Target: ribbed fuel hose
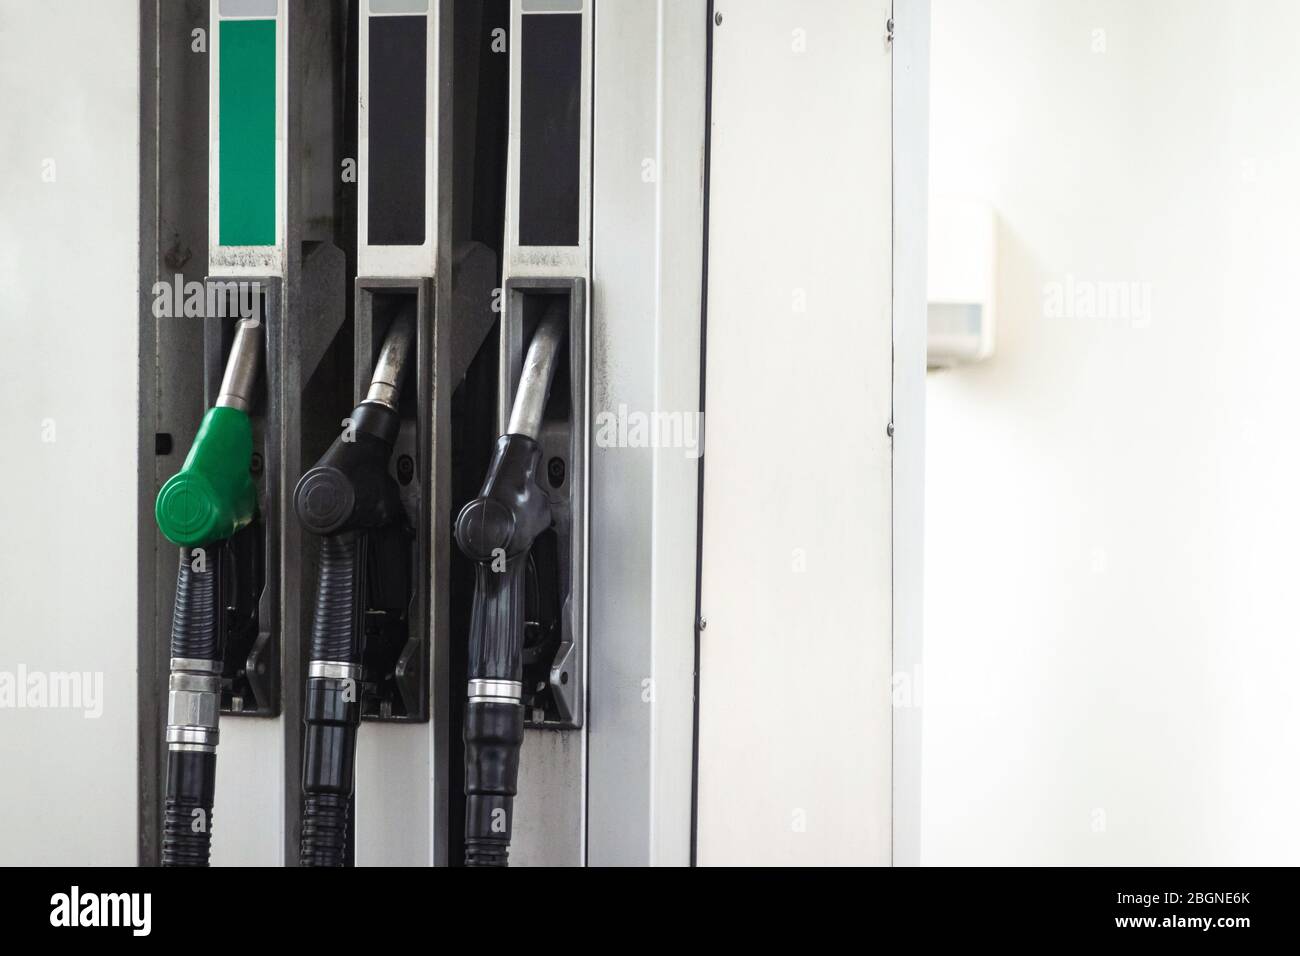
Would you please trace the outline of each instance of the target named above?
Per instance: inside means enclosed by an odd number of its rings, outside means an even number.
[[[348,829],[352,818],[355,746],[361,716],[359,624],[357,617],[364,586],[365,536],[352,532],[321,538],[317,593],[312,628],[308,677],[306,685],[303,795],[300,864],[306,867],[341,867],[347,864]]]
[[[204,867],[209,866],[220,696],[221,648],[218,630],[219,569],[222,557],[220,545],[210,550],[181,548],[171,638],[167,740],[168,751],[161,864],[166,867]]]

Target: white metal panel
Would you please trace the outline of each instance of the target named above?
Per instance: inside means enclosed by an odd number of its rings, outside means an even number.
[[[892,395],[891,51],[887,36],[890,0],[720,0],[714,36],[706,380],[707,451],[704,477],[701,653],[697,853],[701,864],[889,863],[891,835],[891,451],[888,433]]]
[[[263,719],[222,715],[212,819],[211,865],[216,866],[280,866],[284,864],[284,739],[283,718]]]
[[[438,805],[434,764],[437,735],[434,721],[421,724],[395,724],[364,721],[358,735],[355,776],[355,862],[357,866],[429,866],[437,862],[437,848],[435,814],[446,810]]]
[[[596,9],[592,323],[592,416],[665,416],[685,427],[698,427],[706,71],[708,17],[706,6],[693,0],[664,0],[658,3],[601,2]],[[683,441],[627,448],[601,441],[598,427],[591,451],[590,689],[588,787],[588,861],[592,864],[688,864],[690,857],[695,608],[699,443]]]
[[[438,116],[440,97],[437,79],[440,74],[438,65],[440,20],[438,3],[398,3],[361,0],[359,12],[358,47],[357,265],[359,275],[365,277],[390,277],[433,276],[437,258],[435,248],[437,236],[435,213],[438,208],[439,184],[436,171]],[[425,242],[417,246],[395,246],[373,245],[369,243],[369,66],[369,28],[372,14],[377,16],[390,15],[424,15],[426,19],[426,60],[425,213]]]
[[[587,276],[590,266],[589,246],[591,211],[591,151],[590,134],[592,119],[591,72],[592,27],[594,0],[532,0],[527,4],[513,0],[511,7],[509,52],[511,81],[509,95],[510,132],[508,139],[505,232],[505,275],[510,276]],[[523,246],[519,244],[519,191],[521,80],[521,44],[513,41],[522,37],[522,16],[545,16],[554,13],[582,13],[582,46],[584,59],[581,82],[579,183],[579,243],[575,246]]]
[[[136,436],[138,286],[138,4],[130,0],[68,0],[59,4],[7,3],[0,18],[0,214],[0,440],[5,468],[5,547],[0,552],[0,673],[9,686],[0,699],[0,822],[0,865],[133,865],[136,860]],[[33,689],[59,673],[90,674],[77,682],[93,699],[54,708]]]

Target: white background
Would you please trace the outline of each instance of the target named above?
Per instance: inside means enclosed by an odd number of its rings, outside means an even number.
[[[138,171],[138,5],[128,0],[60,0],[56,3],[5,2],[0,5],[0,489],[4,501],[0,574],[0,670],[102,672],[103,716],[86,720],[78,710],[0,709],[0,863],[133,865],[136,858],[136,576]],[[53,159],[54,182],[42,180]]]
[[[1296,283],[1300,254],[1300,6],[1292,2],[934,0],[932,61],[931,189],[987,197],[1000,214],[999,337],[994,358],[983,366],[929,376],[928,401],[923,861],[927,863],[1295,864],[1300,858],[1300,654],[1296,605],[1300,527],[1300,395]],[[1086,280],[1150,283],[1150,322],[1044,318],[1044,287],[1069,275]],[[1101,29],[1106,51],[1092,51]]]

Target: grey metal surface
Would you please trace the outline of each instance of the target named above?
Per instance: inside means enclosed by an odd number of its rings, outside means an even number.
[[[159,860],[162,746],[159,733],[166,722],[148,689],[156,688],[160,676],[156,635],[157,573],[155,529],[151,524],[155,486],[155,450],[147,440],[155,426],[157,414],[156,392],[155,329],[144,317],[151,314],[151,289],[158,273],[158,213],[157,204],[158,124],[158,73],[157,58],[159,25],[155,0],[140,2],[139,77],[140,96],[139,219],[139,322],[137,330],[138,393],[141,439],[138,443],[137,530],[136,548],[137,558],[137,703],[137,812],[136,864],[155,865]]]
[[[165,688],[170,652],[170,627],[174,597],[176,548],[164,539],[154,523],[154,501],[162,482],[178,469],[196,431],[203,409],[203,324],[182,318],[154,318],[154,287],[157,281],[202,281],[207,266],[207,185],[208,63],[191,52],[191,30],[209,20],[207,0],[142,0],[140,9],[140,255],[139,398],[140,416],[137,557],[137,673],[138,862],[147,866],[159,863],[165,751],[163,741],[167,703]],[[170,443],[160,440],[156,450],[155,435],[169,435]]]
[[[370,0],[369,6],[371,14],[419,14],[428,12],[429,0]]]
[[[220,674],[221,670],[220,662],[206,659],[180,658],[171,658],[170,665],[172,671],[183,670],[192,671],[200,673],[211,673]]]
[[[222,17],[274,17],[276,13],[276,0],[220,0],[219,12]]]
[[[409,313],[411,339],[404,362],[407,390],[413,389],[417,418],[403,417],[388,468],[396,479],[396,463],[404,457],[414,464],[414,480],[399,484],[399,496],[411,526],[418,530],[413,545],[413,566],[425,568],[433,547],[425,532],[431,520],[431,494],[439,475],[430,472],[432,431],[420,428],[418,419],[432,419],[431,362],[436,319],[432,313],[434,298],[433,283],[427,279],[357,279],[356,286],[353,375],[355,400],[374,400],[374,378],[389,374],[376,369],[384,364],[383,354],[392,325]],[[413,596],[409,611],[410,629],[401,657],[402,669],[398,676],[399,689],[408,709],[408,716],[362,714],[365,720],[377,719],[422,722],[429,720],[430,681],[446,680],[444,673],[431,669],[433,650],[430,633],[430,607],[434,597],[427,579],[418,576],[413,582]],[[396,307],[396,313],[380,308],[379,297],[399,296],[410,299]]]
[[[361,671],[360,665],[347,662],[318,661],[314,660],[309,663],[306,678],[323,678],[347,680],[359,678]]]
[[[323,424],[321,408],[304,408],[314,368],[304,366],[304,343],[319,339],[317,324],[339,328],[347,313],[347,288],[339,251],[321,238],[338,234],[334,204],[326,205],[321,184],[338,176],[337,149],[342,140],[341,120],[330,92],[341,72],[338,61],[343,47],[338,31],[345,20],[334,13],[339,0],[286,0],[290,28],[288,32],[287,133],[286,247],[284,296],[286,320],[283,341],[282,509],[280,519],[282,547],[282,654],[283,680],[281,722],[283,818],[281,858],[287,866],[297,865],[300,834],[303,697],[312,605],[315,549],[295,519],[290,498],[297,479],[310,463],[303,445],[307,425]]]
[[[495,698],[518,701],[522,693],[522,686],[520,681],[493,679],[470,679],[467,685],[467,695],[470,699],[481,698]]]
[[[345,296],[349,279],[347,255],[343,250],[331,244],[320,243],[312,246],[310,254],[312,272],[321,282],[305,284],[302,290],[302,312],[309,320],[301,324],[299,331],[297,364],[310,372],[318,369],[328,350],[334,343],[348,315],[346,298],[340,302],[340,295]]]

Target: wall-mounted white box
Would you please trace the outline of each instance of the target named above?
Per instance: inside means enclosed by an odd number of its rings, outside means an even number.
[[[930,200],[929,223],[927,364],[930,369],[945,368],[981,361],[992,354],[995,341],[996,293],[996,216],[991,206],[979,200],[949,195],[931,195]]]

